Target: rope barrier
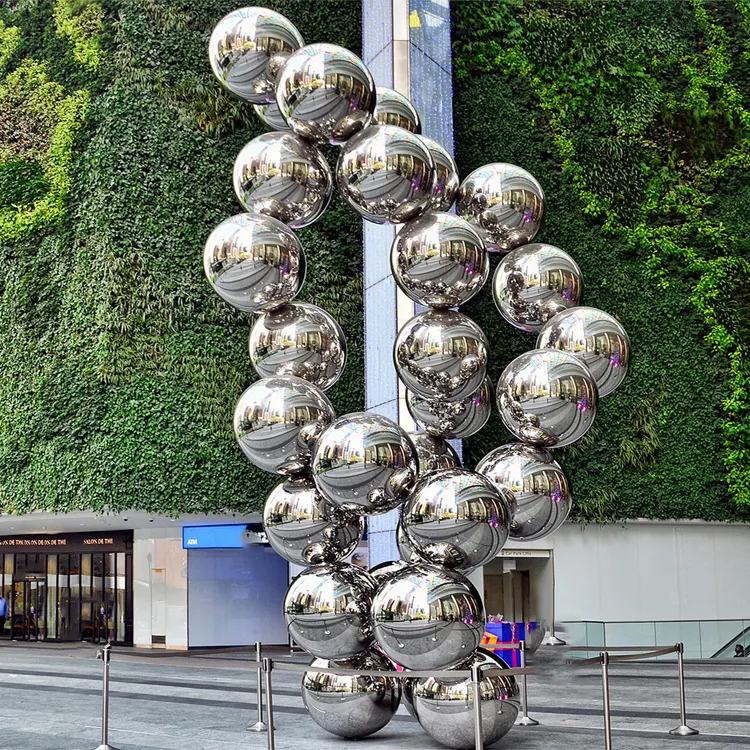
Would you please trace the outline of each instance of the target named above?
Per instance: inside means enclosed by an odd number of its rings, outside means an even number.
[[[610,652],[634,652],[653,649],[656,648],[650,644],[646,646],[625,646],[621,647],[613,646],[578,646],[568,647],[566,651],[580,651],[587,652],[587,651],[600,653],[604,651]],[[677,646],[670,646],[672,647],[655,647],[657,648],[666,648],[668,652],[677,652]]]

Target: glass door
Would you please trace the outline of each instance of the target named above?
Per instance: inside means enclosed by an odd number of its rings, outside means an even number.
[[[12,638],[16,640],[25,640],[29,641],[44,640],[45,634],[46,587],[44,581],[30,580],[32,581],[18,581],[13,584],[11,630]]]

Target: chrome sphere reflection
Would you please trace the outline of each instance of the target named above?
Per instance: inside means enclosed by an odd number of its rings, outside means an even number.
[[[395,532],[397,548],[402,561],[409,564],[422,563],[426,562],[420,556],[414,548],[404,530],[400,519],[397,523]]]
[[[576,307],[556,314],[540,331],[537,341],[537,347],[560,350],[576,356],[586,364],[596,381],[600,397],[608,395],[618,388],[626,376],[630,361],[630,340],[623,326],[611,315],[592,307]]]
[[[402,692],[400,679],[395,677],[348,674],[332,674],[315,671],[315,667],[333,669],[392,670],[392,665],[374,650],[367,654],[348,660],[334,662],[324,659],[314,659],[302,680],[302,697],[309,714],[320,727],[333,734],[350,739],[365,737],[379,731],[388,723],[398,710]]]
[[[325,499],[317,491],[311,477],[304,475],[297,475],[286,480],[273,490],[266,501],[263,516],[263,524],[270,543],[274,550],[287,560],[297,565],[306,566],[338,562],[353,552],[357,546],[364,532],[364,519],[347,514],[327,506]]]
[[[291,130],[281,114],[275,101],[268,104],[257,104],[253,105],[254,111],[265,125],[275,131],[289,131]]]
[[[390,419],[373,413],[356,413],[340,417],[327,428],[318,442],[313,462],[313,474],[316,484],[323,495],[339,508],[359,514],[378,514],[392,510],[402,503],[416,482],[418,470],[416,450],[406,432]]]
[[[430,213],[405,225],[395,238],[391,253],[391,266],[396,282],[406,295],[422,305],[437,308],[454,307],[465,303],[478,293],[488,278],[490,267],[484,244],[479,236],[466,221],[457,216],[446,213]]]
[[[296,229],[310,225],[322,215],[330,200],[333,188],[332,175],[327,162],[319,150],[292,133],[271,132],[263,134],[250,141],[240,152],[234,164],[234,189],[239,201],[248,211],[268,215]]]
[[[480,460],[476,470],[487,477],[495,487],[509,490],[515,499],[516,507],[510,529],[511,538],[522,541],[533,541],[546,537],[558,529],[568,517],[571,508],[572,500],[568,481],[561,467],[546,449],[524,444],[507,444],[493,450]]]
[[[387,561],[379,564],[369,569],[369,573],[375,580],[378,586],[398,573],[410,564],[401,559],[396,561]]]
[[[402,698],[404,706],[412,718],[416,718],[416,715],[413,698],[413,691],[417,680],[414,678],[401,678],[402,688]]]
[[[484,631],[485,615],[481,598],[469,580],[459,573],[425,564],[418,564],[407,567],[379,586],[372,605],[372,615],[377,643],[390,659],[410,670],[440,670],[456,665],[473,653],[480,643]]]
[[[312,383],[325,391],[337,382],[344,370],[346,359],[346,340],[343,331],[335,319],[320,307],[304,303],[293,303],[260,317],[252,328],[249,339],[250,358],[257,372],[263,377],[278,375],[293,375]]]
[[[430,472],[419,480],[401,512],[403,528],[412,545],[424,559],[433,564],[467,573],[495,558],[507,540],[510,522],[510,509],[505,497],[482,475],[459,467]]]
[[[531,242],[540,229],[544,213],[544,192],[535,178],[525,170],[515,165],[504,163],[492,163],[479,168],[466,177],[459,188],[457,203],[457,213],[478,226],[488,250],[506,251]]]
[[[505,319],[516,327],[529,332],[539,331],[547,321],[560,312],[579,305],[583,290],[583,278],[579,267],[567,253],[551,245],[535,243],[520,247],[510,252],[497,266],[493,280],[493,295],[497,308]]]
[[[344,197],[357,212],[367,220],[376,223],[402,223],[418,217],[429,208],[433,191],[435,175],[434,163],[429,150],[417,135],[399,127],[388,125],[375,125],[367,128],[352,138],[343,148],[337,164],[336,177],[338,187]]]
[[[373,118],[373,124],[382,125],[391,125],[403,128],[413,133],[421,134],[421,123],[419,115],[416,109],[409,99],[402,94],[392,89],[383,87],[376,87],[377,94],[376,105]]]
[[[435,178],[431,203],[431,209],[435,211],[446,212],[451,208],[456,199],[460,183],[458,171],[455,161],[449,152],[436,141],[421,135],[422,140],[428,148],[433,158],[435,165]]]
[[[493,398],[493,390],[490,380],[486,377],[479,388],[472,394],[458,401],[453,402],[427,399],[407,391],[407,407],[410,414],[417,424],[429,434],[447,439],[462,439],[477,433],[484,427],[490,417]]]
[[[511,362],[501,375],[497,389],[497,400],[502,420],[509,431],[522,441],[543,447],[564,447],[583,437],[593,424],[598,404],[598,393],[594,379],[586,366],[574,356],[566,353],[547,349],[536,349],[521,355]]]
[[[460,467],[460,460],[455,450],[450,444],[440,437],[433,436],[425,432],[409,432],[409,436],[416,449],[420,476],[432,471],[450,468]]]
[[[277,12],[261,7],[245,7],[234,11],[222,18],[214,29],[209,42],[209,59],[213,72],[221,83],[236,95],[255,104],[267,103],[274,100],[277,71],[291,53],[304,45],[303,38],[290,21]]]
[[[280,112],[295,133],[316,144],[340,145],[370,124],[376,103],[376,91],[373,77],[362,61],[348,49],[332,44],[318,43],[306,46],[291,54],[278,75],[276,99]]]
[[[394,348],[394,360],[398,376],[412,392],[425,398],[452,401],[458,401],[474,393],[481,385],[486,375],[488,356],[488,341],[479,326],[466,316],[456,310],[427,310],[417,315],[407,322],[398,333]]]
[[[343,563],[308,568],[297,576],[290,585],[284,601],[284,612],[289,633],[295,641],[313,656],[326,659],[349,659],[366,652],[372,643],[373,638],[370,608],[376,585],[374,579],[366,572],[355,566]]]
[[[459,750],[472,750],[475,746],[474,714],[475,696],[471,678],[439,679],[431,678],[418,679],[413,687],[414,709],[421,726],[433,739],[445,746]],[[479,691],[481,703],[482,733],[485,746],[492,745],[510,731],[518,717],[519,705],[515,699],[519,691],[513,675],[507,677],[482,674]],[[507,664],[480,648],[475,655],[455,668],[466,670],[476,663],[480,664],[482,673],[490,669],[508,669]]]
[[[281,474],[299,473],[310,467],[313,445],[324,429],[334,418],[333,408],[326,396],[315,386],[301,379],[288,376],[262,379],[251,384],[240,397],[234,412],[234,428],[236,438],[243,453],[254,464],[264,470]]]
[[[207,240],[204,251],[204,271],[211,286],[224,300],[237,309],[250,313],[263,312],[281,307],[295,297],[301,289],[305,275],[305,260],[301,245],[295,234],[282,223],[270,217],[256,214],[243,213],[225,220],[215,228]]]

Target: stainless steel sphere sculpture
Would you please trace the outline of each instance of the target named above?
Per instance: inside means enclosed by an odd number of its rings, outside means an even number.
[[[573,499],[565,473],[549,451],[580,440],[593,425],[599,398],[619,389],[630,367],[631,345],[625,328],[612,315],[582,304],[583,276],[572,255],[550,244],[534,243],[548,209],[543,189],[529,171],[500,161],[478,167],[461,181],[454,159],[441,144],[423,135],[420,114],[402,93],[377,86],[369,70],[354,53],[331,43],[306,44],[291,22],[273,10],[248,6],[219,20],[209,42],[209,62],[220,83],[248,103],[271,131],[250,140],[236,157],[232,183],[244,212],[223,220],[208,237],[203,256],[205,275],[215,292],[238,312],[258,315],[249,336],[249,358],[260,379],[248,384],[235,406],[234,427],[238,445],[250,462],[283,478],[267,499],[262,517],[270,544],[279,555],[305,569],[290,584],[283,606],[289,635],[315,658],[302,681],[302,697],[310,715],[326,731],[353,740],[381,730],[397,711],[403,690],[406,706],[435,741],[458,750],[474,748],[474,701],[480,699],[485,746],[499,740],[515,722],[517,689],[513,677],[483,675],[478,697],[465,674],[471,667],[504,668],[504,663],[479,647],[485,626],[484,603],[466,574],[494,559],[507,541],[534,542],[556,531],[568,517]],[[305,278],[305,254],[295,232],[320,219],[331,199],[335,183],[342,197],[368,222],[402,225],[391,247],[391,267],[396,284],[412,302],[427,307],[401,326],[393,346],[394,369],[406,388],[406,408],[421,431],[408,433],[393,420],[370,412],[337,416],[324,391],[335,387],[346,367],[347,342],[340,324],[325,310],[297,299]],[[507,363],[495,390],[487,374],[490,354],[488,339],[474,321],[456,309],[478,295],[489,277],[488,251],[505,253],[495,271],[491,292],[500,315],[513,326],[537,336],[535,348]],[[345,561],[362,541],[366,517],[399,509],[396,539],[400,560],[382,562],[369,573]],[[463,468],[449,440],[474,436],[488,423],[495,399],[503,425],[520,441],[492,449],[473,470]],[[407,670],[461,670],[453,680],[380,674],[396,664]],[[340,146],[334,175],[322,150]]]

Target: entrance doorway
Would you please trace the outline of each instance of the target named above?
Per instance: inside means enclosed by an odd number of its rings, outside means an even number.
[[[28,580],[13,583],[12,600],[10,604],[12,613],[11,622],[11,637],[16,640],[36,641],[45,639],[45,619],[46,587],[44,581]]]

